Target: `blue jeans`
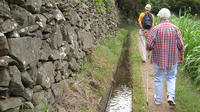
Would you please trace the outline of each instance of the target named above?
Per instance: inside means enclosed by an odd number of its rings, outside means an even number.
[[[164,75],[164,73],[166,77],[167,89],[167,96],[171,96],[171,97],[175,98],[175,90],[176,82],[177,68],[177,64],[176,64],[170,68],[166,68],[164,71],[164,69],[160,69],[158,65],[154,63],[154,77],[155,93],[155,100],[157,101],[161,101],[162,99],[163,87]]]

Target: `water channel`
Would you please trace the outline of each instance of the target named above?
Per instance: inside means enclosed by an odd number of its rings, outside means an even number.
[[[122,52],[116,73],[114,76],[114,80],[115,80],[111,91],[109,100],[107,105],[106,112],[132,112],[132,95],[131,78],[131,71],[130,54],[130,46],[131,42],[130,39],[130,35],[129,33],[125,40],[123,46]]]

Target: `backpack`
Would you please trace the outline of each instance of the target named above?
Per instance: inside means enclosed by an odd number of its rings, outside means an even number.
[[[150,29],[152,27],[153,19],[151,13],[146,13],[145,11],[145,16],[143,17],[142,24],[145,30],[146,29]]]

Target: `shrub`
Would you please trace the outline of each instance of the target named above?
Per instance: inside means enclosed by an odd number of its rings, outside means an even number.
[[[192,16],[189,12],[189,10],[187,11],[185,11],[183,16],[181,16],[181,10],[178,18],[174,16],[171,17],[171,22],[177,26],[179,27],[180,31],[181,31],[185,46],[185,61],[183,64],[184,69],[190,76],[194,81],[195,84],[199,85],[200,83],[200,25],[199,21],[195,21],[197,17],[196,16]]]

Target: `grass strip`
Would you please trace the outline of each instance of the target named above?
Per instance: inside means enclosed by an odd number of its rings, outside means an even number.
[[[179,69],[179,72],[177,76],[176,89],[176,98],[175,98],[177,103],[176,108],[176,112],[200,112],[200,95],[196,88],[197,87],[193,84],[192,83],[190,77],[189,79],[189,74],[187,74],[187,75],[183,72],[184,71]]]
[[[91,90],[90,87],[90,82],[92,81],[83,81],[85,82],[84,86],[85,90],[88,90],[88,96],[92,96],[95,98],[103,97],[104,96],[106,92],[106,88],[108,83],[111,79],[111,75],[115,66],[115,62],[117,61],[119,55],[122,48],[123,41],[127,34],[128,34],[128,30],[126,29],[119,29],[119,30],[115,36],[111,36],[104,40],[100,42],[101,43],[97,45],[96,50],[91,54],[93,55],[88,56],[86,61],[85,61],[83,65],[81,74],[83,75],[83,78],[78,80],[88,80],[86,79],[85,79],[84,74],[90,74],[93,79],[94,83],[100,87],[95,91]],[[93,112],[94,112],[94,109],[90,109],[94,107],[90,106],[86,108],[88,108]],[[80,75],[79,78],[81,78]]]
[[[133,112],[145,112],[147,111],[147,107],[146,102],[144,90],[142,87],[142,78],[140,70],[141,62],[142,62],[141,59],[139,52],[136,34],[138,33],[138,28],[134,28],[134,29],[131,33],[131,39],[132,43],[131,48],[132,50],[131,57],[132,69],[133,89]]]

